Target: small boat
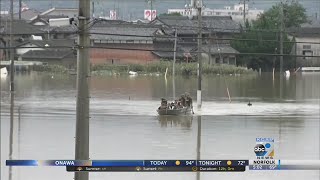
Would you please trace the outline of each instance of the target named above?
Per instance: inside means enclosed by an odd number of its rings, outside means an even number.
[[[190,115],[192,112],[192,108],[190,107],[181,107],[183,108],[169,109],[161,109],[159,107],[157,111],[159,115]]]
[[[158,107],[157,111],[159,115],[188,115],[195,112],[193,112],[192,99],[189,95],[190,94],[186,93],[181,96],[179,100],[175,100],[174,102],[170,103],[168,103],[166,99],[162,98],[160,107]]]

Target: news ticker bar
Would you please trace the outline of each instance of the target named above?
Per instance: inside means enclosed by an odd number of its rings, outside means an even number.
[[[249,161],[247,160],[42,160],[44,161],[36,160],[6,160],[6,166],[71,166],[106,167],[146,167],[184,167],[205,166],[212,167],[217,166],[215,167],[230,166],[247,166]]]
[[[92,167],[97,168],[99,167],[104,168],[111,167],[111,170],[116,170],[130,167],[133,168],[139,167],[143,168],[154,167],[159,167],[160,170],[156,169],[154,170],[159,172],[162,168],[167,171],[175,171],[180,170],[180,168],[182,172],[184,167],[189,167],[185,169],[188,171],[194,167],[198,168],[203,167],[209,167],[207,171],[211,168],[217,168],[224,169],[221,167],[242,167],[249,166],[249,170],[320,170],[320,160],[286,160],[264,159],[258,159],[254,160],[42,160],[7,160],[6,163],[7,166],[65,166],[69,168],[74,167]]]
[[[175,166],[169,167],[139,167],[141,166],[135,167],[103,167],[83,166],[67,166],[66,168],[68,172],[243,172],[246,170],[246,166],[210,166],[212,167],[206,166],[192,166],[194,167],[189,166],[173,167]]]

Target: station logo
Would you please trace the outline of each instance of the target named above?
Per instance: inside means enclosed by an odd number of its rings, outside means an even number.
[[[274,157],[274,139],[272,138],[256,138],[256,144],[254,148],[254,152],[255,152],[257,159],[273,159]]]

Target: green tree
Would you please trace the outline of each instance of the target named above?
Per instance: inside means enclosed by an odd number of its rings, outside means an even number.
[[[261,53],[270,54],[279,53],[279,43],[280,21],[281,4],[277,4],[267,11],[259,16],[259,18],[251,23],[246,22],[245,26],[247,31],[242,31],[240,34],[235,36],[235,40],[232,41],[232,46],[240,52],[243,53]],[[285,29],[287,28],[298,27],[303,23],[307,22],[306,10],[303,6],[296,2],[293,2],[289,4],[287,3],[283,4],[283,17]],[[273,66],[277,68],[279,67],[279,62],[277,57],[262,55],[243,55],[238,58],[238,65],[246,65],[250,68],[256,69],[261,68],[265,71],[271,71]],[[290,54],[292,49],[294,40],[290,40],[286,34],[284,34],[284,54]],[[284,56],[284,67],[287,69],[292,68],[296,65],[292,57]],[[236,40],[239,39],[251,39],[257,41],[250,41]]]

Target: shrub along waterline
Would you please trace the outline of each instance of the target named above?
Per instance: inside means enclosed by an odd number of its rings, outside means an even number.
[[[68,71],[69,70],[65,67],[60,65],[34,65],[33,67],[32,65],[32,69],[33,71],[42,72],[58,73],[67,73]]]
[[[92,66],[92,71],[96,74],[103,74],[102,71],[106,71],[110,73],[126,73],[130,71],[134,71],[140,73],[165,73],[168,67],[168,74],[171,75],[172,73],[172,63],[166,62],[155,62],[157,63],[141,64],[137,64],[117,65],[111,64],[97,65]],[[250,69],[250,70],[244,67],[239,67],[231,65],[224,65],[226,64],[219,65],[215,65],[203,64],[202,69],[202,74],[206,75],[215,74],[251,74],[255,72]],[[175,65],[175,69],[176,75],[197,75],[198,67],[198,63],[180,63]]]

